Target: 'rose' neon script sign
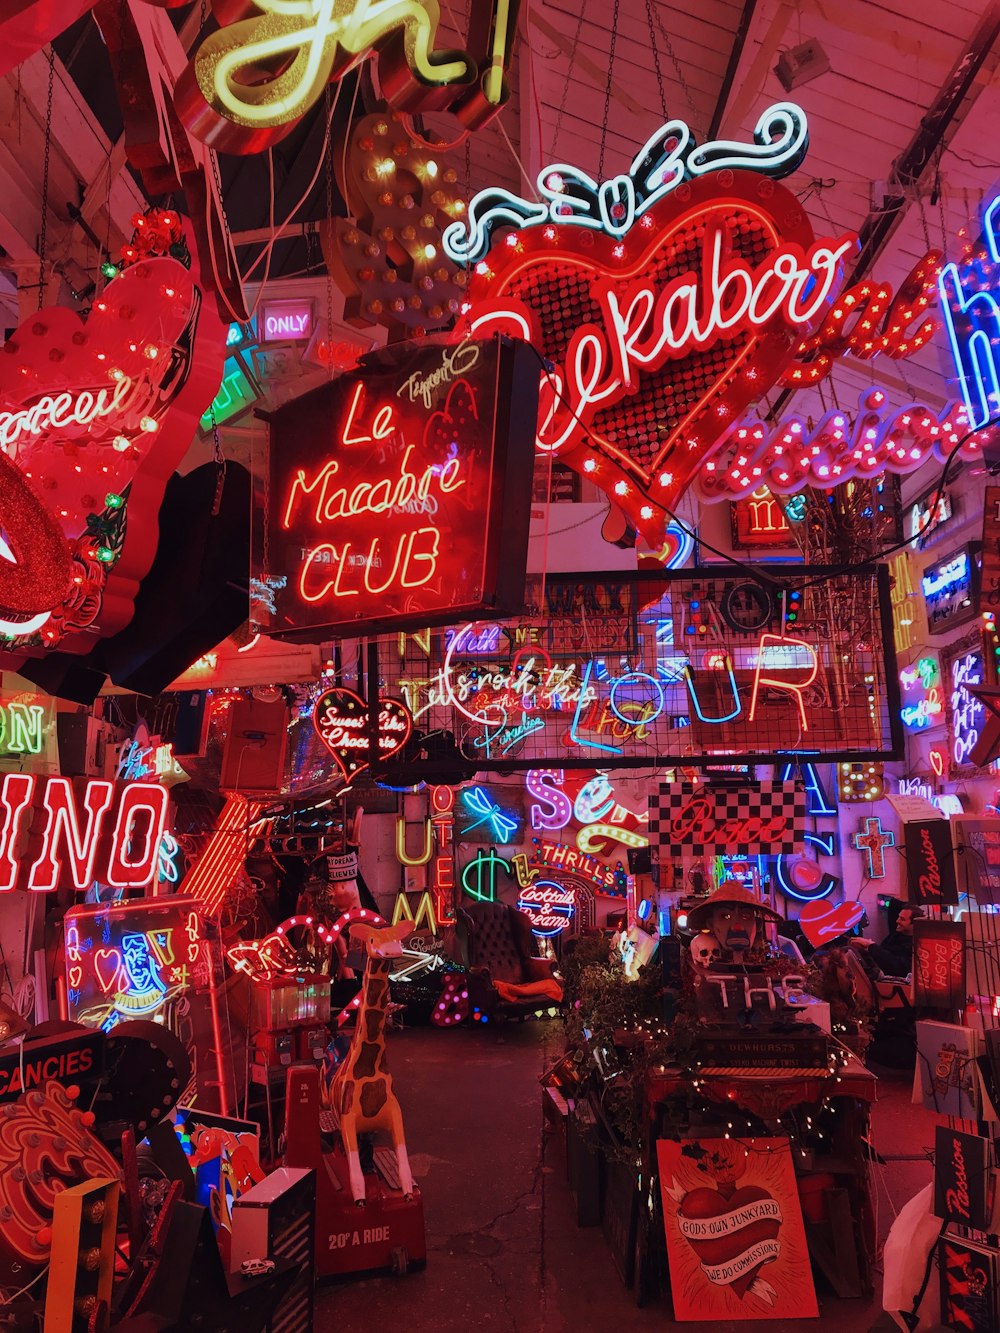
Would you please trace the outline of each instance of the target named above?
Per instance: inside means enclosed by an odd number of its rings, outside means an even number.
[[[641,149],[628,174],[599,184],[574,168],[551,166],[538,178],[546,203],[529,202],[495,189],[473,200],[466,223],[456,223],[445,233],[449,254],[480,258],[469,286],[468,327],[477,334],[497,329],[530,341],[555,368],[542,377],[537,447],[587,475],[619,505],[651,546],[657,547],[675,502],[752,405],[778,383],[806,384],[828,373],[835,354],[908,356],[931,337],[933,322],[923,318],[935,292],[935,256],[922,260],[893,301],[891,288],[866,281],[841,294],[844,266],[858,246],[853,233],[817,240],[796,198],[775,180],[798,166],[805,149],[805,115],[795,106],[780,104],[763,113],[751,145],[718,142],[695,148],[686,125],[672,121]],[[484,251],[495,228],[516,228]]]
[[[496,339],[393,349],[366,359],[364,368],[281,408],[272,423],[272,480],[271,571],[288,579],[276,593],[272,634],[306,640],[327,637],[332,629],[361,630],[390,621],[394,629],[453,620],[457,606],[514,610],[523,592],[528,516],[522,493],[530,483],[536,373],[527,349]]]

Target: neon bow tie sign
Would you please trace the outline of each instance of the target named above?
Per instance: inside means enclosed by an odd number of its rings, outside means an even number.
[[[549,222],[601,230],[614,237],[623,237],[653,206],[687,180],[725,169],[748,168],[777,179],[797,169],[806,154],[808,137],[805,113],[793,103],[778,103],[764,112],[757,123],[752,146],[719,139],[698,147],[690,129],[682,120],[669,120],[638,151],[628,172],[600,184],[579,168],[562,164],[544,167],[537,177],[537,188],[545,203],[526,200],[496,186],[482,191],[469,203],[468,220],[454,223],[443,232],[442,245],[449,257],[461,264],[482,259],[488,251],[494,229],[499,226],[526,228]]]

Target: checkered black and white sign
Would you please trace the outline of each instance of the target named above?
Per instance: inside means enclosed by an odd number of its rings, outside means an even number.
[[[651,847],[658,848],[661,855],[738,855],[791,853],[802,846],[806,829],[807,797],[802,784],[789,782],[763,782],[745,786],[697,787],[689,783],[664,783],[649,799],[649,835]]]

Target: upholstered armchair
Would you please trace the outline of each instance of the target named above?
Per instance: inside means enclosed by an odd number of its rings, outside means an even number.
[[[484,902],[459,909],[456,933],[461,958],[468,971],[470,1005],[487,1019],[523,1017],[561,1003],[562,986],[553,976],[554,962],[534,955],[530,919],[515,907],[499,902]]]

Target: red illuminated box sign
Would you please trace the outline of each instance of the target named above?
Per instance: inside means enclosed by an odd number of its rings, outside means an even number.
[[[349,631],[352,637],[378,627],[423,628],[482,611],[505,615],[519,610],[523,601],[538,388],[538,360],[526,346],[498,337],[449,345],[431,340],[392,347],[365,357],[361,369],[298,399],[273,415],[271,432],[270,576],[287,580],[276,592],[271,635],[309,642]]]

